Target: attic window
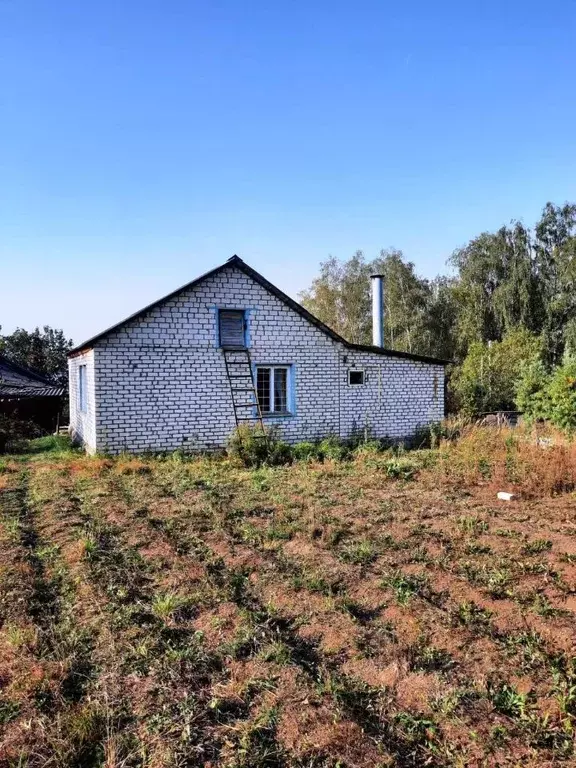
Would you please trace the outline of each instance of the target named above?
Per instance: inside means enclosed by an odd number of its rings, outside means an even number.
[[[348,370],[348,385],[364,385],[365,381],[365,374],[364,370]]]
[[[244,310],[237,310],[219,309],[219,332],[220,346],[227,348],[242,348],[246,346],[245,332],[246,328]]]

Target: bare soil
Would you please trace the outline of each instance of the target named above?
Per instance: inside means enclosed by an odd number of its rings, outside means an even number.
[[[513,502],[498,502],[494,487],[472,475],[454,482],[444,473],[425,471],[410,480],[392,479],[377,459],[247,470],[226,459],[102,459],[70,454],[16,457],[0,466],[0,766],[215,766],[258,768],[265,766],[518,766],[575,765],[576,673],[576,499],[572,493],[539,497],[533,492]]]

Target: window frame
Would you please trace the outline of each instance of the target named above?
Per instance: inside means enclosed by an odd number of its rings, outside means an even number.
[[[87,365],[85,363],[78,365],[78,395],[79,411],[83,413],[87,413]]]
[[[280,363],[276,364],[258,363],[254,365],[254,372],[256,395],[258,397],[258,371],[261,370],[267,370],[270,372],[269,377],[269,382],[270,404],[273,410],[264,410],[262,407],[258,398],[258,403],[262,416],[266,418],[273,417],[279,418],[284,417],[290,417],[295,415],[294,384],[293,380],[294,376],[293,368],[293,364]],[[274,410],[274,384],[275,370],[282,370],[286,371],[286,410]]]
[[[366,374],[365,369],[355,368],[349,368],[348,371],[347,380],[348,386],[357,387],[361,386],[365,386],[366,382]],[[362,379],[361,382],[351,382],[351,374],[358,373],[362,375]]]
[[[245,308],[231,307],[217,307],[216,315],[217,325],[218,348],[235,348],[232,346],[225,345],[222,343],[221,322],[221,317],[223,312],[238,313],[242,315],[243,327],[243,343],[242,347],[235,347],[245,349],[249,347],[248,322],[248,313]]]

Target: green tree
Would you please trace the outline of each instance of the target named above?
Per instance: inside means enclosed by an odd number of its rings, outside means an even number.
[[[382,250],[377,258],[367,262],[362,251],[357,251],[352,258],[343,262],[332,257],[321,264],[319,276],[314,280],[310,289],[300,294],[300,299],[305,307],[330,327],[351,342],[370,344],[372,335],[371,322],[371,297],[370,274],[381,273],[384,277],[384,333],[386,346],[403,351],[425,354],[430,352],[429,348],[433,324],[429,315],[430,306],[435,300],[435,293],[430,283],[416,274],[414,264],[404,260],[401,252],[394,249]],[[441,322],[445,315],[442,310],[442,303],[445,299],[444,288],[439,285],[436,295],[442,294],[442,300],[438,302],[435,323]]]
[[[371,272],[383,274],[384,290],[384,335],[386,345],[393,349],[414,353],[425,354],[429,353],[429,340],[426,328],[428,317],[428,309],[432,294],[430,283],[416,274],[413,262],[404,261],[401,251],[390,249],[381,251],[379,256],[372,264]]]
[[[42,330],[37,327],[32,333],[18,327],[11,335],[0,336],[0,352],[13,361],[25,367],[31,368],[43,374],[55,383],[63,386],[67,385],[68,378],[67,355],[73,344],[71,339],[66,339],[62,330],[44,326]]]
[[[320,265],[320,274],[314,280],[310,289],[301,293],[299,297],[303,305],[323,322],[352,343],[366,343],[370,335],[370,302],[369,287],[370,263],[366,261],[362,252],[358,250],[349,260],[342,262],[332,256]]]
[[[530,422],[549,418],[550,406],[548,394],[548,389],[550,381],[550,374],[540,356],[536,355],[522,363],[515,387],[516,391],[515,400],[517,409],[523,412],[526,419]]]
[[[462,364],[453,376],[451,384],[461,411],[471,416],[490,411],[514,409],[517,394],[516,385],[524,364],[538,356],[541,349],[541,340],[525,329],[516,329],[509,332],[501,342],[473,342],[470,346],[467,355]]]
[[[548,406],[548,418],[554,425],[571,434],[576,431],[576,360],[568,360],[553,371],[546,391]]]
[[[455,322],[455,334],[460,356],[464,356],[471,342],[499,341],[510,331],[516,328],[523,327],[538,333],[542,324],[541,296],[530,232],[519,222],[513,222],[510,227],[502,227],[497,233],[483,233],[453,254],[449,262],[458,270],[454,290],[459,309]]]
[[[567,344],[573,348],[575,340],[574,326],[576,322],[576,204],[569,204],[559,207],[549,202],[545,206],[541,217],[535,228],[536,238],[535,246],[537,270],[542,293],[544,314],[543,329],[545,341],[545,354],[550,363],[559,363]]]
[[[423,344],[429,355],[448,360],[454,359],[457,350],[456,337],[456,325],[459,312],[456,290],[457,283],[455,278],[439,276],[430,282],[430,288],[423,326]]]
[[[541,359],[535,357],[523,365],[516,389],[516,400],[518,408],[523,412],[528,421],[543,420],[549,421],[560,429],[570,434],[576,432],[576,359],[568,358],[561,364],[549,371]]]

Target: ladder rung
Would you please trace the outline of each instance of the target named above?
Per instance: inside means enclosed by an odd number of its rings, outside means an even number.
[[[252,378],[251,375],[252,374],[243,374],[239,375],[230,375],[229,377],[230,379],[241,378]]]
[[[251,388],[234,388],[230,391],[235,392],[254,392],[254,388],[250,387]]]
[[[259,423],[259,421],[260,421],[258,416],[246,417],[242,417],[238,416],[237,419],[239,421],[255,421]]]
[[[233,404],[234,409],[245,408],[254,408],[256,407],[256,403],[248,403],[244,404]]]
[[[248,359],[243,361],[227,361],[228,365],[249,365]]]

